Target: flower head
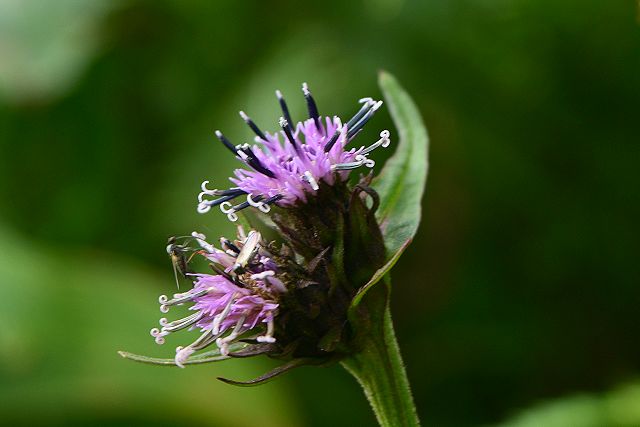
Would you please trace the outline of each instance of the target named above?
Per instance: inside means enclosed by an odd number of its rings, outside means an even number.
[[[158,344],[164,344],[166,335],[184,329],[199,329],[201,334],[193,343],[176,349],[175,364],[181,367],[192,354],[214,344],[218,346],[222,355],[228,355],[230,344],[242,337],[254,339],[257,343],[274,343],[274,318],[278,312],[278,297],[287,290],[277,276],[278,272],[275,264],[261,242],[260,232],[252,231],[246,236],[240,231],[238,240],[232,242],[226,239],[221,239],[222,249],[218,249],[207,242],[205,236],[194,232],[191,238],[199,243],[200,248],[193,252],[207,259],[217,274],[187,274],[193,281],[193,288],[186,292],[174,294],[171,299],[162,294],[159,299],[161,313],[167,313],[172,305],[192,304],[190,308],[194,313],[178,320],[170,321],[164,317],[160,319],[160,328],[153,328],[150,332]],[[180,246],[186,251],[187,246]]]
[[[330,363],[354,352],[359,343],[349,316],[349,307],[355,296],[385,262],[385,246],[375,213],[380,201],[376,192],[371,186],[373,175],[362,176],[357,184],[348,179],[350,171],[362,166],[373,167],[375,162],[368,157],[377,147],[390,145],[389,132],[384,130],[377,141],[367,147],[352,148],[348,146],[383,103],[370,98],[362,99],[360,110],[344,124],[338,117],[320,117],[314,100],[305,83],[303,90],[310,118],[294,125],[282,95],[277,92],[283,115],[280,121],[281,130],[273,134],[265,133],[242,111],[241,116],[256,135],[256,145],[234,145],[219,131],[215,135],[247,166],[236,170],[232,181],[235,186],[225,190],[210,190],[204,181],[199,198],[198,210],[203,213],[218,205],[232,222],[238,219],[238,211],[252,206],[266,213],[277,206],[264,224],[271,227],[275,240],[268,243],[263,241],[259,232],[252,229],[247,235],[240,226],[237,240],[221,239],[219,249],[210,244],[203,235],[194,232],[183,240],[171,238],[167,250],[173,261],[176,274],[180,272],[194,284],[187,292],[160,297],[160,310],[166,313],[173,305],[189,305],[192,314],[177,320],[160,319],[160,328],[151,329],[151,334],[160,345],[173,332],[184,329],[200,330],[200,336],[187,346],[177,348],[175,358],[161,363],[182,366],[212,358],[243,357],[263,354],[290,363]],[[191,272],[191,261],[196,255],[204,260],[214,272]],[[205,355],[193,354],[210,346],[214,348]],[[287,370],[277,369],[259,381]]]
[[[383,103],[369,98],[360,99],[361,109],[344,124],[338,116],[328,117],[320,116],[314,99],[305,83],[303,89],[310,118],[301,122],[293,123],[286,103],[280,92],[276,91],[283,115],[279,120],[280,130],[274,133],[263,132],[242,110],[239,114],[255,134],[255,144],[234,145],[220,131],[216,131],[216,136],[247,168],[237,168],[231,181],[235,186],[226,190],[208,189],[208,181],[204,181],[198,199],[198,212],[205,213],[217,205],[233,222],[238,219],[237,212],[251,206],[268,213],[272,205],[288,207],[305,202],[316,194],[322,185],[330,186],[346,180],[351,170],[364,166],[371,168],[375,163],[368,155],[380,146],[387,147],[390,142],[388,130],[381,131],[379,139],[368,147],[348,148],[349,143],[356,137]]]

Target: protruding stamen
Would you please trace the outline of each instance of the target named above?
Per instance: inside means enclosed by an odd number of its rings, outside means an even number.
[[[325,152],[329,152],[333,147],[338,140],[340,136],[342,133],[342,128],[337,128],[333,135],[325,145],[324,150]]]
[[[372,98],[363,98],[358,101],[364,105],[361,108],[344,126],[348,131],[361,119],[365,116],[376,103]],[[337,129],[332,137],[327,143],[324,148],[324,152],[329,152],[334,145],[337,141],[341,133],[342,128]]]
[[[214,253],[218,250],[212,245],[207,242],[206,241],[206,237],[204,234],[194,231],[191,235],[195,238],[197,243],[206,251],[210,253]]]
[[[257,126],[253,121],[244,111],[240,111],[239,113],[242,118],[251,129],[258,137],[264,141],[266,141],[267,140],[264,134]]]
[[[210,290],[208,289],[202,289],[194,292],[193,288],[192,290],[184,293],[180,293],[174,294],[174,298],[170,299],[170,300],[166,298],[166,295],[162,295],[159,300],[161,306],[169,307],[170,306],[181,304],[185,302],[204,295]]]
[[[188,327],[199,321],[205,315],[200,311],[188,316],[165,324],[160,332],[166,332],[168,333],[177,331]]]
[[[198,350],[204,348],[213,342],[214,342],[217,337],[216,335],[212,335],[210,331],[206,331],[195,341],[191,344],[186,347],[182,347],[180,346],[176,348],[175,362],[178,367],[184,368],[184,364],[190,356]]]
[[[347,138],[351,139],[357,134],[371,118],[380,107],[383,103],[383,101],[379,101],[374,103],[364,116],[356,123],[350,127],[348,127]]]
[[[269,205],[275,203],[283,198],[284,196],[280,194],[279,194],[269,198],[264,201],[264,204]]]
[[[218,194],[217,195],[218,190],[216,189],[212,189],[206,188],[210,181],[206,180],[202,182],[201,187],[202,191],[201,191],[198,196],[198,200],[201,204],[203,201],[203,197],[206,195],[210,195],[217,196]]]
[[[219,196],[225,196],[235,194],[239,195],[247,193],[245,191],[237,187],[236,187],[225,190],[215,190],[215,193],[211,193],[214,195]]]
[[[215,132],[216,137],[222,142],[224,146],[228,149],[234,154],[236,154],[236,149],[234,145],[223,135],[221,131],[217,130]]]
[[[318,132],[323,132],[316,103],[309,90],[307,83],[303,83],[302,88],[304,96],[306,101],[309,114],[309,117],[313,119]]]
[[[369,158],[365,155],[360,154],[355,157],[355,161],[353,162],[335,164],[331,166],[331,169],[336,171],[343,170],[350,170],[355,169],[364,165],[371,168],[375,165],[375,161]]]
[[[168,335],[168,332],[166,332],[162,331],[157,328],[152,328],[150,331],[150,335],[155,338],[155,342],[160,345],[164,344],[165,342],[164,336]]]
[[[221,354],[224,356],[228,356],[228,348],[229,344],[239,336],[245,320],[246,320],[246,315],[244,315],[239,318],[234,327],[231,333],[227,336],[223,338],[217,338],[216,343],[220,349]]]
[[[296,151],[299,152],[299,147],[293,135],[291,125],[289,121],[287,121],[284,117],[280,117],[279,124],[283,130],[287,138]]]
[[[254,200],[251,196],[251,194],[247,194],[247,203],[252,206],[257,208],[264,213],[268,213],[271,209],[271,207],[263,202],[260,201],[263,199],[263,196],[259,195]]]
[[[314,191],[315,191],[319,190],[319,186],[316,180],[313,176],[310,171],[305,171],[303,175],[303,179],[308,182]]]
[[[188,346],[186,347],[182,347],[180,346],[176,348],[176,355],[174,360],[176,365],[181,368],[185,368],[184,363],[195,351],[192,347]]]
[[[235,212],[236,212],[232,204],[227,201],[226,201],[220,204],[220,210],[227,215],[228,219],[232,222],[233,222],[237,221],[239,217],[238,216]]]
[[[231,200],[238,196],[242,194],[246,194],[245,191],[238,188],[234,188],[226,190],[218,190],[216,189],[212,190],[207,188],[208,181],[204,181],[201,186],[203,191],[198,195],[198,201],[199,201],[197,209],[198,213],[205,213],[209,211],[212,207],[229,200]],[[215,200],[209,200],[205,199],[205,196],[212,196],[223,196]]]
[[[372,168],[375,166],[375,162],[373,159],[369,159],[367,156],[360,154],[355,157],[355,160],[358,161],[362,162],[363,165],[367,167]]]
[[[232,306],[235,301],[237,294],[234,293],[230,298],[228,302],[220,313],[214,317],[212,324],[212,333],[217,336],[220,332],[220,326],[230,311]]]
[[[361,108],[346,124],[347,127],[350,128],[358,122],[369,110],[376,102],[371,98],[364,98],[359,100],[360,103],[363,104]]]
[[[380,134],[381,138],[370,146],[361,151],[361,155],[365,155],[371,152],[377,148],[381,146],[385,148],[389,146],[390,142],[390,132],[387,130],[383,130]]]
[[[292,123],[293,123],[286,103],[283,97],[281,92],[278,90],[275,91],[276,95],[278,99],[282,112],[283,112],[283,116],[287,122]]]
[[[273,336],[274,328],[274,324],[272,316],[268,321],[267,324],[267,330],[264,336],[257,336],[256,340],[261,343],[272,343],[276,342],[276,340]]]
[[[204,205],[206,204],[210,207],[214,207],[224,202],[226,202],[234,199],[240,195],[246,193],[243,191],[239,192],[236,192],[226,196],[224,196],[214,200],[204,200],[200,203]]]
[[[249,144],[243,144],[235,147],[237,156],[248,165],[258,172],[259,172],[271,178],[275,178],[275,174],[264,166],[257,157]]]
[[[212,207],[202,202],[197,205],[197,212],[201,214],[204,214],[210,211],[211,208]]]

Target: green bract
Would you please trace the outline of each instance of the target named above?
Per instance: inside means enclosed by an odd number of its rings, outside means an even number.
[[[418,228],[421,218],[421,202],[425,188],[428,169],[428,137],[426,129],[416,105],[394,76],[382,70],[379,76],[379,84],[392,117],[400,138],[393,156],[388,160],[379,175],[373,180],[372,185],[380,197],[380,205],[376,213],[376,218],[381,228],[388,257],[387,263],[374,274],[366,285],[361,289],[352,302],[352,308],[357,306],[366,292],[387,274],[411,242]]]

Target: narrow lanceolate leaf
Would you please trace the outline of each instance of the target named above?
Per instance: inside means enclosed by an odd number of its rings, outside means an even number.
[[[168,366],[177,366],[174,358],[159,358],[140,355],[124,351],[118,351],[119,355],[124,358],[143,363]],[[195,364],[201,364],[220,361],[228,359],[232,356],[223,356],[218,348],[198,355],[195,355],[191,357],[183,363],[184,365]],[[249,346],[244,343],[234,343],[228,347],[230,352],[239,352]]]
[[[389,259],[393,258],[397,252],[404,249],[416,233],[421,217],[421,202],[425,187],[428,167],[428,135],[420,114],[414,102],[392,75],[383,71],[379,77],[379,83],[399,136],[396,151],[386,163],[380,174],[374,179],[372,186],[379,194],[381,202],[376,216],[383,233]]]
[[[295,368],[307,365],[321,365],[327,361],[323,359],[313,358],[297,358],[299,359],[294,359],[252,380],[244,381],[233,380],[221,377],[216,379],[228,384],[243,387],[250,387],[260,385],[270,381],[279,376]]]
[[[368,282],[363,286],[359,290],[353,299],[348,313],[350,320],[357,323],[356,310],[362,299],[369,289],[375,285],[388,273],[398,260],[403,251],[409,244],[411,240],[407,240],[404,245],[400,247],[384,266],[377,270]]]
[[[380,225],[387,253],[387,263],[375,272],[371,278],[358,292],[352,301],[349,310],[349,318],[356,323],[357,310],[365,295],[388,273],[411,242],[418,228],[421,218],[421,202],[425,187],[428,167],[428,136],[418,109],[410,97],[391,74],[383,71],[379,77],[379,83],[399,135],[396,151],[387,162],[379,175],[373,180],[372,185],[380,197],[380,204],[376,214],[376,219]]]

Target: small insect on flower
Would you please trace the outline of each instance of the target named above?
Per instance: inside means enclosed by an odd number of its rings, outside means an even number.
[[[178,237],[173,236],[168,239],[166,250],[171,260],[177,287],[179,288],[179,282],[178,273],[183,277],[187,278],[187,274],[191,273],[188,266],[189,260],[186,256],[187,254],[191,253],[190,259],[195,252],[186,245],[177,243]]]
[[[167,335],[185,329],[199,329],[201,334],[195,341],[186,346],[180,346],[176,348],[175,364],[182,368],[192,354],[215,344],[223,356],[228,356],[230,345],[240,339],[260,343],[274,343],[276,339],[274,335],[274,318],[277,314],[279,296],[287,290],[278,278],[277,268],[257,231],[250,231],[247,236],[240,227],[238,239],[233,242],[223,238],[220,250],[207,242],[204,235],[194,232],[191,238],[199,244],[199,248],[192,249],[185,244],[177,245],[173,239],[166,250],[171,253],[177,252],[179,256],[190,251],[203,257],[210,262],[211,268],[218,274],[186,273],[193,281],[193,287],[189,291],[175,294],[170,298],[162,294],[159,299],[161,313],[167,313],[172,306],[191,304],[190,310],[194,312],[188,316],[172,321],[165,318],[160,319],[160,328],[153,328],[150,332],[158,344],[163,344]],[[180,256],[178,264],[183,271],[188,271],[188,260]]]
[[[347,179],[350,171],[363,166],[372,168],[376,162],[368,157],[378,146],[386,147],[391,143],[389,130],[382,131],[378,140],[367,147],[347,148],[383,103],[370,98],[360,99],[361,109],[345,123],[337,116],[321,117],[314,99],[306,83],[302,87],[309,115],[308,119],[295,123],[292,119],[286,102],[280,91],[275,91],[283,114],[279,121],[280,131],[273,133],[263,132],[245,112],[241,111],[240,115],[255,135],[255,145],[245,144],[235,145],[220,131],[214,132],[221,143],[250,169],[239,168],[235,170],[235,177],[229,179],[235,186],[225,190],[208,189],[209,181],[204,181],[198,199],[198,212],[205,213],[216,206],[232,221],[238,220],[237,212],[251,206],[265,213],[270,211],[272,205],[287,207],[306,202],[308,197],[313,197],[324,185],[331,186]],[[238,204],[235,200],[241,197],[247,199]]]

